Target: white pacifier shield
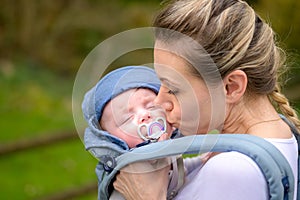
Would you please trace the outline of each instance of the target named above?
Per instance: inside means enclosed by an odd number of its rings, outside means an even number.
[[[149,123],[143,123],[138,126],[138,133],[140,137],[144,140],[158,140],[162,134],[164,134],[166,131],[166,120],[162,117],[157,117],[155,120]],[[144,134],[143,135],[142,130],[145,130],[146,134]]]

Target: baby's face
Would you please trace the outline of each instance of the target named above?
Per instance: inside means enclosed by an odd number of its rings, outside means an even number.
[[[166,135],[164,133],[164,139],[167,134],[168,138],[172,133],[172,129],[170,125],[165,120],[165,113],[162,108],[154,104],[154,99],[156,98],[156,94],[152,91],[148,89],[141,88],[137,89],[132,89],[122,93],[113,99],[105,106],[100,123],[100,126],[111,134],[123,140],[127,143],[130,148],[132,148],[144,141],[139,134],[146,136],[148,132],[153,132],[157,131],[154,124],[159,127],[164,127]],[[154,121],[153,125],[154,129],[146,125]]]

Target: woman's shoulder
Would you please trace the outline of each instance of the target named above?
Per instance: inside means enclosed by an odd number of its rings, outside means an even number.
[[[239,173],[239,176],[243,175],[240,173],[243,173],[248,172],[245,174],[250,174],[260,176],[264,177],[258,166],[256,164],[251,158],[245,155],[238,152],[228,152],[220,153],[216,155],[209,159],[205,165],[203,166],[203,170],[213,171],[216,173],[221,173],[224,175],[223,173],[226,172],[226,174],[230,174],[232,172],[235,174]]]
[[[226,195],[231,198],[227,199],[264,199],[267,195],[267,184],[263,174],[259,168],[253,160],[247,156],[243,154],[236,152],[224,152],[216,155],[209,159],[199,172],[199,179],[205,179],[205,183],[207,188],[222,188],[220,193],[217,195]],[[262,190],[263,187],[266,190]]]
[[[250,158],[238,152],[227,152],[218,154],[212,157],[204,164],[202,168],[197,171],[194,171],[187,180],[185,186],[179,194],[177,199],[202,199],[219,200],[223,199],[240,200],[240,199],[247,200],[264,200],[268,199],[268,193],[267,184],[262,173],[254,161]]]

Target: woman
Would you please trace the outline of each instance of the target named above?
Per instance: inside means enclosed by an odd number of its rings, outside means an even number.
[[[279,76],[284,70],[284,53],[275,43],[273,30],[253,10],[246,2],[239,0],[179,0],[169,4],[159,13],[154,22],[156,28],[156,40],[154,52],[155,71],[163,84],[155,101],[163,106],[167,113],[167,119],[175,128],[179,128],[184,135],[199,134],[204,134],[213,129],[218,129],[223,133],[241,133],[255,135],[266,139],[276,146],[287,159],[291,166],[295,177],[297,177],[297,143],[289,127],[281,118],[277,112],[282,114],[299,129],[300,125],[298,117],[286,98],[280,91]],[[256,164],[249,158],[236,152],[212,154],[201,169],[196,167],[186,178],[185,184],[178,194],[175,199],[236,200],[259,200],[268,199],[267,183]],[[127,199],[166,199],[166,187],[165,182],[158,173],[132,174],[125,171],[120,172],[114,185]],[[197,41],[201,48],[194,47],[193,41]],[[192,42],[179,34],[183,34],[193,40]],[[163,175],[167,171],[163,169],[159,172]],[[211,65],[212,60],[215,66]],[[207,58],[208,54],[211,60]]]

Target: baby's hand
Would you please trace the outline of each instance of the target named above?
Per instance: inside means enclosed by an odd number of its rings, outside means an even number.
[[[120,172],[116,177],[116,181],[113,184],[114,188],[118,191],[127,199],[133,200],[133,199],[137,200],[141,200],[166,199],[168,182],[168,175],[170,168],[169,160],[164,158],[154,161],[156,162],[150,162],[148,161],[133,163],[123,168]]]
[[[170,139],[170,138],[172,134],[173,133],[169,133],[165,132],[166,133],[162,134],[158,140],[159,141],[167,140]]]

